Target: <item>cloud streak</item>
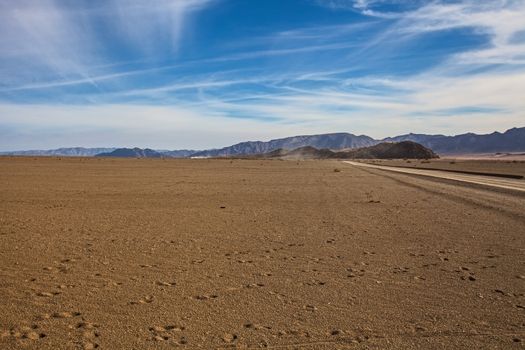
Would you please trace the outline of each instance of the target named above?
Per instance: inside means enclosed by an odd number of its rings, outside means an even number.
[[[14,2],[0,2],[0,62],[4,68],[1,72],[4,77],[4,89],[25,89],[24,83],[32,79],[32,84],[25,84],[30,88],[87,83],[96,84],[97,80],[125,76],[124,73],[97,74],[97,67],[115,65],[115,45],[119,45],[119,50],[124,52],[128,51],[140,59],[161,59],[167,55],[174,55],[178,50],[185,25],[192,13],[211,4],[213,0],[154,0],[146,3],[138,0],[112,0],[101,2],[80,1],[70,2],[47,0],[21,0]],[[49,82],[57,77],[61,81]],[[104,36],[108,40],[100,40]]]

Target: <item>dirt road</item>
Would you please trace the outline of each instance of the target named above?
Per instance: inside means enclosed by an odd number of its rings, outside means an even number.
[[[455,173],[446,171],[418,169],[402,167],[383,166],[351,161],[344,161],[342,162],[355,166],[376,169],[393,172],[409,174],[432,177],[463,182],[510,190],[525,192],[525,180],[521,179],[508,179],[491,176],[483,176],[479,175]]]

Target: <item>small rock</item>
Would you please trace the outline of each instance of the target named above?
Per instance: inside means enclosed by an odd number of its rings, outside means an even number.
[[[226,334],[223,336],[223,340],[228,343],[234,342],[237,338],[237,335],[233,334]]]
[[[40,338],[39,334],[35,332],[32,331],[27,333],[22,336],[27,339],[36,340]]]

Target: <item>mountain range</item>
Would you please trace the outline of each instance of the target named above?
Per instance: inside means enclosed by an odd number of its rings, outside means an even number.
[[[350,149],[371,146],[379,142],[368,136],[362,135],[358,136],[347,133],[335,133],[333,134],[309,135],[296,136],[273,140],[266,142],[259,141],[239,143],[231,146],[219,149],[207,150],[195,153],[192,157],[219,157],[246,154],[257,154],[270,152],[277,149],[285,149],[290,150],[302,147],[309,146],[319,149]]]
[[[521,152],[525,151],[525,127],[520,128],[513,128],[506,131],[504,133],[496,132],[484,135],[478,135],[473,133],[469,133],[455,136],[412,134],[403,135],[391,138],[387,138],[382,141],[389,142],[412,141],[421,144],[440,154],[446,155],[463,154],[488,153],[505,152]]]
[[[301,147],[309,146],[319,149],[328,149],[335,150],[352,149],[372,146],[384,142],[392,142],[411,141],[416,142],[432,150],[436,153],[443,155],[509,152],[525,152],[525,127],[509,129],[503,133],[495,132],[491,134],[481,135],[470,133],[453,136],[417,134],[409,134],[377,140],[365,135],[356,135],[348,133],[343,133],[297,136],[273,140],[266,142],[244,142],[220,149],[208,150],[195,153],[191,156],[211,157],[247,154],[267,153],[280,148],[289,150]]]
[[[61,156],[84,157],[91,157],[97,154],[111,152],[117,148],[94,148],[74,147],[72,148],[62,148],[47,150],[30,150],[22,151],[0,152],[0,155],[30,156]]]
[[[392,142],[411,141],[416,142],[428,148],[441,155],[451,155],[485,153],[525,152],[525,127],[509,129],[503,133],[498,132],[482,135],[468,133],[454,136],[417,134],[412,133],[378,140],[365,135],[356,135],[349,133],[337,133],[314,135],[303,135],[271,140],[266,142],[262,141],[249,141],[222,148],[199,151],[189,150],[150,150],[165,157],[183,158],[188,157],[219,157],[268,153],[280,149],[291,150],[307,146],[322,149],[338,150],[353,149],[372,146],[384,142]],[[63,148],[51,150],[42,150],[7,152],[0,153],[0,155],[56,156],[94,156],[99,154],[114,152],[118,148],[77,148]],[[137,156],[135,153],[118,149],[120,154],[127,154],[131,157]],[[138,152],[139,158],[142,153]]]

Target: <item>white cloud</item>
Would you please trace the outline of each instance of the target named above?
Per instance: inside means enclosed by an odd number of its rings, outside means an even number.
[[[513,42],[512,37],[525,30],[525,0],[506,1],[504,0],[487,2],[481,1],[465,0],[452,3],[439,1],[428,4],[412,11],[402,12],[395,15],[398,19],[391,29],[374,43],[379,46],[388,41],[405,40],[404,36],[423,35],[430,32],[469,28],[489,37],[490,46],[486,48],[464,52],[453,58],[450,62],[469,64],[525,64],[525,45]],[[392,15],[376,12],[372,13],[363,12],[373,16]]]
[[[525,99],[521,98],[525,87],[525,73],[496,73],[466,77],[439,77],[431,74],[395,80],[368,78],[356,79],[352,84],[358,87],[367,87],[364,91],[359,88],[349,92],[343,86],[314,89],[299,88],[288,85],[292,80],[276,85],[281,93],[261,94],[242,93],[233,99],[201,93],[198,101],[179,102],[175,105],[162,106],[105,104],[83,106],[59,105],[24,105],[0,104],[0,129],[14,129],[18,131],[2,136],[0,149],[31,148],[50,148],[64,146],[132,146],[162,148],[206,148],[223,146],[246,140],[261,140],[300,134],[347,131],[379,138],[410,132],[457,134],[470,131],[484,133],[525,125]],[[487,112],[461,113],[461,107],[488,106]],[[201,83],[204,92],[215,87]],[[217,85],[228,84],[228,81],[217,81]],[[394,93],[383,94],[385,88]],[[446,113],[435,113],[444,110],[451,111]]]
[[[89,147],[106,146],[114,146],[123,147],[128,146],[149,147],[161,149],[204,148],[220,147],[249,139],[253,140],[271,137],[287,136],[291,132],[310,132],[314,130],[299,126],[285,128],[281,125],[246,119],[235,119],[197,109],[193,110],[178,106],[118,105],[75,106],[67,105],[24,105],[0,104],[0,130],[12,130],[0,137],[0,150],[33,149],[81,146]],[[16,119],[7,116],[17,115]]]
[[[44,77],[55,76],[64,77],[72,74],[85,77],[85,66],[90,62],[95,62],[94,55],[93,37],[71,16],[53,1],[49,0],[35,1],[22,0],[15,2],[9,2],[5,1],[0,3],[0,31],[2,35],[0,39],[0,59],[3,66],[2,75],[4,79],[3,84],[18,80],[28,80],[28,77],[44,69]]]

